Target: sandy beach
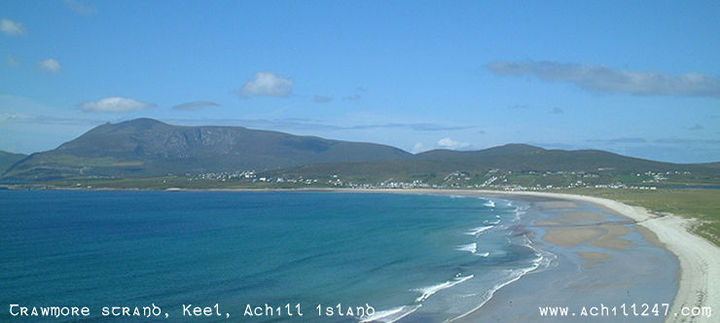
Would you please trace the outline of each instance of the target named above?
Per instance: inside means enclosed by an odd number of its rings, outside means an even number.
[[[358,193],[435,194],[506,198],[514,197],[535,200],[537,204],[548,209],[559,210],[554,216],[535,221],[534,226],[541,227],[543,234],[535,237],[542,242],[576,250],[571,252],[582,262],[573,264],[591,272],[584,274],[584,279],[600,273],[609,277],[592,277],[592,284],[583,283],[572,287],[564,282],[556,273],[542,273],[525,277],[517,282],[501,288],[495,297],[478,311],[466,317],[469,322],[504,318],[497,311],[499,305],[507,307],[507,302],[523,305],[523,297],[518,298],[529,285],[540,289],[548,300],[554,296],[545,292],[548,288],[556,290],[579,288],[594,288],[592,295],[600,291],[596,288],[605,288],[611,297],[620,287],[634,284],[633,280],[613,283],[612,272],[620,270],[617,257],[636,247],[636,243],[626,237],[631,231],[648,245],[660,247],[676,256],[679,267],[672,270],[678,276],[672,276],[658,284],[658,288],[678,288],[665,322],[716,322],[718,316],[713,310],[712,317],[675,315],[685,309],[709,307],[717,311],[720,307],[720,259],[720,248],[689,231],[694,220],[670,214],[655,214],[641,207],[631,206],[612,200],[587,196],[559,193],[467,190],[396,189],[390,190],[325,189],[301,190],[294,189],[284,190],[273,189],[259,190],[218,189],[209,191],[312,191]],[[668,271],[662,263],[644,264],[643,270]],[[582,210],[577,207],[579,203],[597,206],[594,210]],[[540,318],[535,314],[519,320],[531,322]],[[606,217],[607,212],[621,216],[611,222]],[[492,312],[494,306],[495,316],[488,316],[487,312]],[[537,297],[537,292],[524,297]],[[631,271],[641,267],[629,267]],[[175,189],[179,191],[194,191],[183,189]],[[627,261],[626,254],[622,260]]]
[[[511,191],[467,190],[399,189],[319,189],[307,191],[322,191],[364,193],[438,194],[452,194],[490,197],[494,196],[541,197],[553,199],[548,206],[555,208],[571,207],[572,203],[562,201],[576,201],[595,205],[627,218],[637,226],[644,239],[656,245],[662,246],[677,256],[680,266],[678,281],[679,288],[665,322],[716,322],[717,313],[710,317],[674,315],[671,313],[680,313],[683,308],[687,309],[709,307],[715,311],[720,311],[720,248],[690,232],[694,220],[671,214],[654,214],[642,207],[632,206],[613,200],[589,196],[559,193]],[[631,243],[618,237],[628,233],[622,227],[603,223],[591,227],[577,228],[560,228],[570,220],[599,220],[598,214],[581,214],[571,213],[563,216],[564,219],[543,222],[538,225],[557,226],[559,228],[551,228],[543,239],[559,245],[573,246],[593,239],[592,245],[623,251]],[[609,257],[603,253],[581,252],[579,256],[589,262],[585,265],[589,267]]]
[[[478,196],[529,196],[559,199],[552,206],[556,208],[563,208],[563,200],[584,202],[596,205],[632,220],[641,228],[646,229],[654,235],[642,234],[646,239],[652,242],[661,244],[678,257],[680,265],[679,287],[670,313],[679,313],[683,307],[689,308],[698,307],[710,307],[715,311],[720,310],[720,254],[720,248],[689,231],[693,224],[693,220],[670,214],[656,215],[641,207],[632,206],[613,200],[589,196],[559,193],[510,191],[462,190],[402,189],[384,190],[328,189],[328,191],[382,193],[431,194],[454,194]],[[667,322],[712,322],[717,320],[715,315],[710,318],[668,315]],[[606,239],[597,240],[593,243],[616,249],[622,249],[624,243],[607,236],[622,235],[621,231],[606,235]],[[581,232],[564,229],[572,236],[595,237],[597,233],[584,230]],[[573,243],[572,239],[563,238],[563,243]],[[584,217],[581,215],[573,214],[566,217]],[[585,218],[595,219],[595,215],[586,215]],[[585,257],[603,257],[598,255],[593,256],[585,255]]]
[[[552,197],[587,202],[601,206],[633,220],[639,225],[644,227],[656,234],[660,242],[678,257],[681,268],[678,293],[675,298],[671,313],[679,313],[683,307],[698,307],[709,306],[716,310],[720,309],[720,256],[720,249],[701,237],[695,235],[688,231],[692,224],[692,220],[673,215],[655,215],[640,207],[631,206],[612,200],[594,197],[566,194],[531,192],[508,192],[502,194]],[[676,316],[671,315],[667,318],[667,322],[714,322],[717,318],[685,317],[680,315]],[[482,194],[491,194],[494,192],[485,192]]]
[[[430,189],[396,190],[379,190],[335,190],[333,191],[423,194],[452,194],[476,196],[516,196],[541,197],[554,199],[552,207],[557,208],[570,207],[561,200],[582,202],[595,205],[627,218],[636,224],[645,239],[652,243],[661,245],[678,257],[680,268],[678,282],[679,288],[665,322],[716,322],[718,315],[714,313],[720,309],[720,248],[689,231],[694,220],[671,214],[654,214],[642,207],[632,206],[613,200],[589,196],[559,193],[539,192],[469,190],[434,190]],[[626,234],[623,228],[605,224],[600,224],[596,226],[583,228],[559,228],[549,231],[548,236],[542,238],[561,244],[573,245],[599,237],[591,244],[618,250],[628,247],[628,242],[617,237]],[[685,309],[699,308],[710,307],[713,311],[712,317],[674,315]],[[608,257],[607,255],[594,253],[580,253],[581,257],[589,261],[588,266]],[[590,220],[597,219],[597,215],[589,214],[567,214],[564,219],[576,219]],[[564,220],[544,224],[563,226]]]
[[[692,220],[675,215],[666,214],[660,215],[653,214],[641,207],[631,206],[609,199],[578,195],[540,192],[510,192],[459,190],[450,192],[446,191],[434,191],[428,190],[427,193],[440,193],[464,194],[480,196],[533,196],[584,202],[594,204],[631,219],[638,225],[651,231],[667,249],[677,256],[680,264],[679,288],[671,309],[669,313],[680,313],[683,307],[687,308],[700,307],[710,307],[715,311],[720,310],[720,253],[720,249],[706,240],[690,232],[689,229],[692,225]],[[596,228],[565,229],[563,237],[557,236],[544,237],[551,239],[559,239],[558,243],[573,244],[592,238],[600,234]],[[717,322],[717,314],[713,313],[711,318],[676,315],[671,314],[666,318],[666,322]],[[625,243],[614,241],[613,236],[622,235],[622,232],[611,232],[605,235],[606,239],[595,240],[594,244],[600,244],[606,247],[621,249]],[[593,254],[583,254],[583,258],[595,261],[605,258],[605,255]],[[408,190],[407,193],[418,193],[418,191]]]

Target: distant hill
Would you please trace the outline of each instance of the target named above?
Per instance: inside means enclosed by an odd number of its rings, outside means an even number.
[[[24,154],[14,153],[4,151],[0,151],[0,173],[4,172],[4,171],[17,162],[21,160],[26,157],[28,156]]]
[[[40,180],[85,177],[141,177],[206,173],[211,172],[254,170],[270,175],[323,178],[333,175],[347,176],[359,181],[369,182],[391,178],[430,180],[444,177],[457,171],[487,177],[488,172],[495,169],[512,172],[602,172],[613,175],[634,176],[639,172],[689,171],[697,182],[720,178],[720,163],[692,164],[676,164],[634,158],[598,150],[550,150],[523,144],[512,144],[474,151],[433,150],[414,155],[399,149],[384,145],[333,140],[309,136],[297,136],[279,132],[247,129],[243,127],[200,126],[196,127],[170,125],[153,119],[137,119],[124,122],[101,125],[51,151],[36,153],[26,157],[21,155],[13,157],[15,162],[2,174],[5,179]]]
[[[720,168],[720,162],[715,162],[711,163],[702,164],[708,167],[716,168]]]
[[[21,162],[6,170],[2,177],[13,179],[33,179],[42,180],[73,177],[113,176],[118,177],[159,176],[171,173],[177,174],[245,170],[262,170],[318,163],[386,160],[410,158],[411,154],[399,149],[384,145],[333,140],[307,136],[297,136],[279,132],[247,129],[242,127],[199,126],[195,127],[170,125],[156,120],[142,118],[119,123],[101,125],[51,151],[32,154]]]
[[[521,144],[510,144],[478,151],[442,151],[442,158],[438,158],[439,151],[431,151],[416,155],[416,159],[425,160],[441,160],[464,168],[475,169],[496,168],[509,170],[526,171],[532,170],[541,171],[594,171],[598,169],[613,169],[619,171],[652,170],[656,171],[682,169],[688,167],[692,168],[698,166],[693,164],[685,165],[653,161],[630,157],[599,150],[577,150],[573,151],[561,150],[548,150],[538,147]]]
[[[333,174],[356,177],[371,175],[378,177],[388,177],[397,176],[421,178],[458,171],[481,173],[494,169],[514,171],[573,171],[594,172],[599,170],[610,171],[617,174],[625,174],[644,171],[691,171],[715,176],[720,174],[717,164],[677,164],[653,161],[624,156],[599,150],[578,150],[574,151],[558,150],[548,150],[538,147],[522,144],[509,144],[483,150],[473,151],[434,150],[418,154],[408,159],[385,161],[315,164],[281,170],[276,173],[297,176],[323,176]]]
[[[531,154],[546,151],[542,148],[525,144],[506,144],[508,145],[499,146],[477,151],[460,151],[441,149],[427,151],[415,155],[415,159],[428,160],[440,160],[470,158],[478,158],[518,154]]]

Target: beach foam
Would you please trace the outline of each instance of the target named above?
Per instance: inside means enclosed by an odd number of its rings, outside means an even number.
[[[525,207],[515,206],[515,211],[514,209],[515,217],[515,221],[520,221],[520,217],[525,214],[526,214],[527,208],[528,207]]]
[[[360,318],[360,322],[381,322],[390,323],[395,322],[401,319],[414,312],[422,306],[421,303],[413,306],[401,306],[382,311],[377,311],[372,315]]]
[[[471,244],[462,245],[457,247],[456,250],[461,251],[465,251],[473,253],[476,253],[477,251],[477,243],[469,243]]]
[[[557,255],[541,249],[534,245],[530,238],[526,235],[523,235],[523,241],[522,245],[532,250],[536,257],[529,266],[522,268],[508,270],[507,280],[498,283],[484,293],[482,301],[476,306],[467,312],[456,317],[449,319],[448,322],[463,318],[478,310],[488,302],[498,290],[520,279],[526,275],[533,272],[543,272],[557,263],[553,261],[557,259]],[[526,213],[527,207],[515,206],[515,221],[519,221],[521,216]],[[487,257],[491,254],[489,252],[479,253],[475,252],[478,256]],[[508,202],[508,206],[512,205]]]
[[[491,226],[483,226],[475,228],[465,234],[470,235],[474,236],[477,235],[494,227],[495,226],[489,225]]]
[[[422,293],[422,295],[416,299],[416,302],[423,302],[436,293],[444,289],[450,288],[454,286],[469,280],[475,276],[473,275],[469,275],[467,276],[460,276],[451,281],[449,281],[439,284],[419,289],[414,290]]]
[[[437,309],[436,298],[441,303],[458,296],[452,294],[456,289],[462,292],[475,291],[472,296],[463,293],[462,297],[474,297],[473,301],[466,304],[458,304],[453,311],[443,313],[448,314],[454,313],[444,320],[455,320],[466,316],[482,307],[492,298],[496,291],[518,280],[529,273],[543,270],[551,264],[554,255],[535,247],[527,235],[522,235],[522,240],[514,242],[515,245],[522,245],[532,250],[529,261],[521,266],[510,269],[490,270],[487,274],[498,275],[490,281],[486,281],[490,276],[486,277],[485,269],[481,269],[476,272],[466,272],[463,277],[460,273],[454,278],[439,284],[410,290],[421,294],[415,298],[414,305],[419,306],[406,305],[379,312],[372,317],[364,318],[363,322],[375,321],[386,322],[394,322],[408,316],[414,312],[433,311]],[[484,216],[492,217],[488,220],[481,219],[483,225],[468,230],[464,233],[479,239],[479,235],[487,236],[491,244],[499,237],[492,232],[484,235],[484,232],[494,228],[504,230],[510,228],[509,226],[500,226],[501,223],[509,223],[518,222],[527,211],[528,207],[522,204],[518,205],[503,199],[495,200],[481,198],[483,206],[488,207],[484,212],[493,212]],[[501,248],[492,251],[493,258],[488,258],[492,252],[486,250],[478,251],[483,242],[473,242],[455,246],[456,251],[468,252],[492,262],[494,258],[501,262],[507,252]],[[457,287],[436,296],[440,291],[454,287],[465,282],[469,283],[463,287]],[[480,274],[473,282],[468,281]],[[421,309],[419,305],[425,305]],[[506,213],[509,217],[504,217]]]
[[[523,268],[508,271],[508,275],[509,279],[503,282],[497,284],[487,291],[485,292],[483,301],[469,311],[456,317],[450,319],[446,322],[451,322],[465,317],[478,310],[488,302],[498,290],[522,278],[527,274],[537,270],[543,270],[549,266],[552,260],[555,255],[548,252],[538,250],[538,249],[531,245],[527,245],[536,252],[537,257],[530,266]]]

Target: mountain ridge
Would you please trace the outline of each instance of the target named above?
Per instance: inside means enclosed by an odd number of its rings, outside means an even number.
[[[159,176],[171,173],[192,173],[222,171],[242,169],[272,169],[321,162],[342,162],[405,158],[410,158],[411,154],[391,146],[368,143],[333,140],[310,136],[299,136],[273,131],[248,129],[243,127],[213,126],[177,126],[146,118],[141,118],[113,124],[107,123],[94,128],[53,150],[32,154],[6,171],[3,176],[7,178],[32,179],[47,179],[80,176]]]
[[[396,174],[412,174],[420,177],[435,173],[456,171],[485,172],[492,169],[504,169],[512,171],[591,171],[606,169],[627,173],[649,170],[658,171],[683,170],[714,174],[720,171],[720,163],[684,164],[661,162],[625,156],[600,150],[572,150],[548,149],[520,143],[513,143],[480,150],[466,151],[439,149],[413,154],[392,146],[371,143],[343,141],[311,136],[299,136],[276,131],[258,130],[235,126],[178,126],[147,118],[140,118],[116,123],[108,123],[98,126],[50,151],[35,153],[15,162],[4,171],[2,177],[7,179],[40,180],[85,177],[142,177],[251,170],[303,175],[327,175],[331,173],[359,176],[370,174],[388,176]]]

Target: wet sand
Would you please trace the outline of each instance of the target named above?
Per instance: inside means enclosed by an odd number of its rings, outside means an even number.
[[[678,262],[670,252],[645,239],[635,223],[597,206],[585,202],[569,201],[556,201],[546,197],[528,197],[512,196],[512,200],[519,199],[531,205],[526,216],[535,216],[528,228],[537,234],[536,241],[541,248],[557,256],[554,265],[544,271],[532,273],[498,291],[494,297],[479,310],[457,321],[462,322],[520,322],[557,321],[572,322],[589,320],[599,322],[664,322],[665,317],[582,317],[582,306],[595,306],[600,304],[665,303],[670,306],[678,289],[677,280],[679,269]],[[576,317],[542,317],[539,311],[540,306],[567,306]]]
[[[576,246],[605,234],[601,229],[587,228],[561,227],[547,229],[547,233],[541,238],[545,241],[562,246]]]

